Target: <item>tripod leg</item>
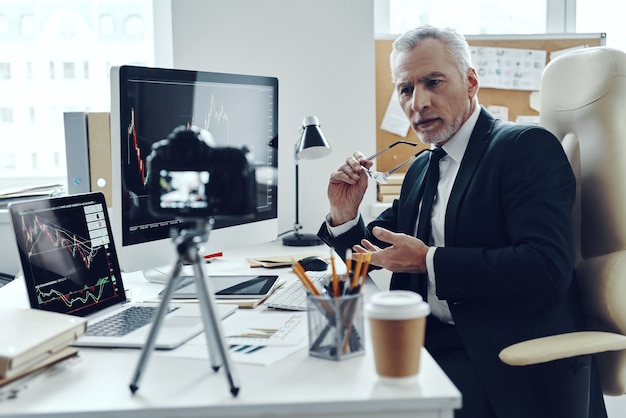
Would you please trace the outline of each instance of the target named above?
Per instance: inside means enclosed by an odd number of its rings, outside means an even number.
[[[232,367],[229,354],[227,350],[221,326],[215,310],[214,301],[212,298],[212,291],[204,280],[204,272],[202,267],[202,263],[197,252],[188,255],[192,258],[195,274],[197,291],[204,324],[206,337],[213,368],[217,371],[223,364],[230,387],[231,394],[236,397],[240,389],[239,383]]]
[[[178,262],[175,266],[170,278],[168,281],[165,291],[157,311],[145,345],[142,350],[141,356],[137,366],[132,380],[129,386],[131,391],[133,394],[137,391],[141,375],[154,348],[157,336],[168,307],[170,300],[175,288],[179,281],[182,268],[182,262]]]

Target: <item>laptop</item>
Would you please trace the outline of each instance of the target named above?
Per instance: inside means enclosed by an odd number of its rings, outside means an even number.
[[[23,201],[12,203],[9,207],[31,308],[87,317],[88,326],[86,334],[78,339],[74,345],[88,347],[140,348],[145,345],[150,331],[152,315],[159,306],[159,302],[128,302],[114,243],[104,195],[99,192]],[[158,333],[155,348],[160,349],[174,349],[202,332],[204,328],[198,304],[169,304],[167,314]],[[216,315],[222,319],[234,312],[238,306],[229,304],[214,304]],[[143,325],[137,326],[138,316],[143,318]]]

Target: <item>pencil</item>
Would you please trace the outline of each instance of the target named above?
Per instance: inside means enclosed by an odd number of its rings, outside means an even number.
[[[357,284],[359,280],[364,256],[366,254],[362,253],[358,253],[357,258],[357,262],[352,279],[351,286],[350,284],[350,289],[353,289]]]
[[[362,273],[361,282],[364,285],[367,277],[369,265],[371,260],[372,254],[373,253],[366,253],[365,256],[364,265],[362,269]]]
[[[333,252],[333,249],[331,248],[331,253],[330,260],[331,258],[332,276],[332,282],[333,296],[338,298],[339,294],[339,287],[338,278],[336,272],[335,260]]]
[[[346,251],[346,259],[345,257],[346,263],[346,269],[345,282],[346,280],[349,284],[350,282],[350,277],[352,258],[352,252],[349,248]]]
[[[298,277],[302,282],[304,286],[308,289],[310,293],[316,296],[320,296],[321,294],[306,274],[304,269],[298,261],[293,264],[293,270]]]

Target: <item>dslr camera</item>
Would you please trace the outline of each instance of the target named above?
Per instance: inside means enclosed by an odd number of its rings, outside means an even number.
[[[178,126],[168,137],[153,144],[151,154],[146,158],[148,171],[147,188],[150,211],[157,216],[174,217],[181,219],[204,219],[216,216],[242,216],[254,214],[257,208],[256,195],[256,180],[255,169],[249,162],[249,150],[245,147],[239,148],[214,146],[213,139],[210,133],[195,127]]]

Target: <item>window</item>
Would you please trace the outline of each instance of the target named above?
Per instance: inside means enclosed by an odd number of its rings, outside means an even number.
[[[64,78],[67,79],[74,79],[76,78],[76,74],[75,63],[71,62],[64,62],[63,64],[63,68]]]
[[[389,32],[393,34],[401,33],[413,27],[426,23],[438,26],[450,26],[467,35],[492,34],[527,34],[542,33],[546,32],[547,0],[524,0],[521,8],[517,2],[510,2],[498,0],[441,0],[435,2],[431,0],[389,0]]]
[[[9,19],[4,14],[0,14],[0,36],[5,36],[9,34],[10,32],[10,26]]]
[[[596,33],[601,32],[607,33],[606,46],[622,50],[626,50],[626,30],[624,30],[624,17],[622,13],[606,13],[615,8],[615,2],[610,0],[576,0],[576,32]]]
[[[626,50],[626,32],[623,28],[623,16],[618,13],[605,13],[614,8],[615,0],[526,0],[521,3],[496,0],[443,0],[436,2],[428,0],[376,0],[377,10],[380,14],[389,14],[383,18],[377,17],[377,24],[384,33],[398,34],[418,25],[427,23],[439,26],[451,26],[468,35],[528,34],[557,33],[607,33],[606,45],[617,49]]]
[[[11,64],[8,62],[0,62],[0,80],[10,80],[11,78]]]
[[[0,124],[8,125],[13,123],[13,109],[10,107],[0,107]]]
[[[53,182],[65,184],[66,170],[63,113],[69,111],[108,111],[110,107],[109,71],[111,66],[127,64],[154,66],[154,53],[152,27],[152,0],[2,0],[2,11],[0,15],[0,81],[2,89],[0,96],[0,141],[2,148],[0,163],[0,188]]]

